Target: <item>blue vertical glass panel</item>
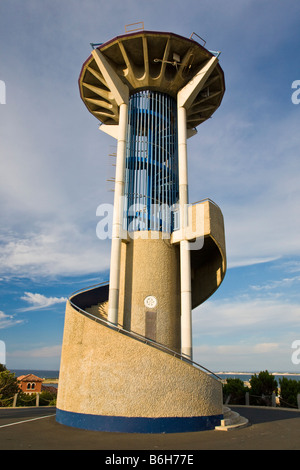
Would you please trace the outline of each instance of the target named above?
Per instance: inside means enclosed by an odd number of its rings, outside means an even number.
[[[129,231],[154,230],[171,233],[174,229],[173,222],[173,212],[179,197],[178,171],[177,134],[177,109],[176,100],[164,93],[146,90],[133,94],[129,100],[125,190],[125,207],[124,218],[125,228]]]

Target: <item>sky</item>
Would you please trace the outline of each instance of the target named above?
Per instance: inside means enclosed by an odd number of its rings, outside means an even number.
[[[145,30],[166,31],[189,37],[193,32],[205,39],[207,49],[222,51],[219,60],[225,75],[226,90],[221,106],[210,119],[197,128],[199,133],[188,141],[190,202],[209,198],[219,205],[224,216],[228,267],[224,281],[212,297],[193,311],[193,332],[194,360],[213,371],[281,371],[300,372],[300,365],[295,362],[295,344],[300,344],[300,141],[299,66],[300,44],[300,3],[294,0],[159,0],[84,0],[0,0],[0,222],[0,351],[9,369],[59,369],[66,301],[70,294],[78,289],[109,280],[110,239],[100,240],[96,232],[99,205],[112,203],[112,188],[107,180],[114,176],[110,154],[115,151],[115,140],[98,130],[98,121],[86,109],[79,95],[78,78],[83,63],[91,53],[90,43],[101,43],[125,33],[125,25],[143,21]]]

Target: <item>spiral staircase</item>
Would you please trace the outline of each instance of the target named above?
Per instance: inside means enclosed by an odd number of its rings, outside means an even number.
[[[60,384],[57,405],[56,421],[69,426],[101,431],[152,433],[196,431],[212,429],[221,424],[223,418],[222,403],[222,384],[220,379],[212,373],[194,362],[185,359],[177,353],[154,341],[110,323],[106,319],[105,306],[108,296],[108,284],[106,283],[76,293],[71,296],[67,304],[63,346],[60,373]]]
[[[144,432],[151,433],[197,431],[205,429],[213,429],[220,424],[223,417],[222,406],[222,384],[219,378],[200,365],[182,358],[179,354],[170,350],[164,346],[131,331],[127,331],[120,326],[109,323],[106,318],[105,307],[108,297],[108,284],[106,283],[73,294],[67,302],[64,336],[60,373],[60,384],[57,405],[57,421],[64,424],[85,429],[124,432]],[[209,390],[208,394],[203,396],[203,390]]]
[[[67,304],[56,419],[59,423],[74,427],[91,430],[117,432],[154,433],[165,433],[188,432],[208,430],[229,430],[238,428],[247,424],[246,420],[222,405],[222,379],[196,362],[188,360],[179,354],[158,343],[132,331],[125,330],[122,326],[109,323],[107,318],[108,282],[75,292],[70,297]]]

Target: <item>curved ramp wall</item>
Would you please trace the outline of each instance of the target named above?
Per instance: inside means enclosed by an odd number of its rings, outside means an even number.
[[[222,418],[222,383],[189,363],[131,337],[127,336],[108,326],[94,321],[78,311],[68,301],[66,312],[56,418],[59,423],[84,429],[103,431],[153,433],[187,432],[214,429]]]

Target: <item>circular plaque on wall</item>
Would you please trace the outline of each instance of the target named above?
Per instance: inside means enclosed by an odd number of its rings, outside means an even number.
[[[148,296],[144,299],[144,304],[146,307],[151,309],[152,308],[156,307],[157,303],[157,300],[155,296],[150,296],[152,295]]]

